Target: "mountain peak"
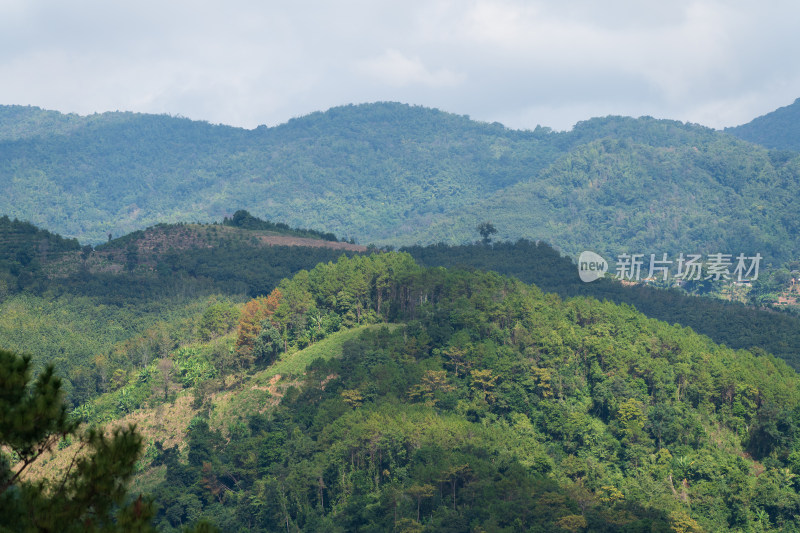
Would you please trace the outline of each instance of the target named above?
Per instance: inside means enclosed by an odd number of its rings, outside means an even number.
[[[800,151],[800,97],[792,103],[757,118],[746,124],[726,129],[724,131],[744,140],[759,144],[769,148],[787,150]]]

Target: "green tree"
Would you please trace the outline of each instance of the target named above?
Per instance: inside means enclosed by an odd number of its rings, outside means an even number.
[[[91,244],[88,244],[81,247],[81,256],[84,263],[86,262],[86,261],[93,252],[93,248]]]
[[[427,370],[421,378],[420,383],[413,385],[409,391],[409,397],[416,400],[421,400],[430,405],[435,405],[440,399],[436,397],[438,392],[443,394],[451,391],[455,388],[448,383],[446,371],[442,370],[441,371]]]
[[[138,264],[139,258],[139,250],[135,242],[131,242],[128,246],[125,251],[126,268],[130,273],[135,269]]]
[[[235,327],[239,320],[239,311],[233,304],[226,302],[219,302],[212,305],[205,310],[201,318],[198,330],[199,335],[203,341],[208,341],[219,336],[227,333]]]
[[[141,497],[127,504],[127,483],[133,474],[142,446],[142,439],[133,425],[115,429],[110,437],[95,428],[81,437],[81,445],[65,473],[57,478],[33,481],[25,479],[23,475],[33,463],[65,437],[73,435],[78,431],[78,423],[68,417],[62,395],[60,380],[49,365],[31,385],[30,358],[0,349],[0,447],[0,528],[5,531],[150,531],[151,505]]]
[[[482,238],[482,242],[485,244],[489,244],[492,239],[492,235],[496,234],[497,230],[494,225],[490,222],[482,222],[477,228],[478,231]]]
[[[261,325],[261,329],[253,345],[253,355],[256,361],[263,362],[267,364],[273,363],[281,351],[283,344],[283,340],[280,333],[269,320],[265,320]]]

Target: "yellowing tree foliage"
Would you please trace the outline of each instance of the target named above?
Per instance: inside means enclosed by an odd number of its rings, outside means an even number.
[[[252,353],[254,343],[261,329],[261,325],[263,321],[272,317],[280,301],[282,295],[278,289],[274,289],[267,297],[258,297],[246,303],[241,313],[238,328],[238,334],[236,342],[236,351],[241,355],[248,355]]]

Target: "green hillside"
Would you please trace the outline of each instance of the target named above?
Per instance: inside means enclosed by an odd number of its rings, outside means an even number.
[[[340,107],[298,118],[276,127],[245,130],[166,116],[114,113],[85,117],[65,116],[32,108],[2,108],[0,131],[8,132],[0,143],[0,181],[7,192],[0,200],[0,210],[70,236],[95,243],[161,222],[220,220],[240,206],[257,216],[283,220],[292,225],[327,231],[364,243],[402,245],[439,242],[461,243],[476,239],[476,224],[490,219],[499,230],[498,238],[545,240],[572,254],[587,248],[613,255],[626,251],[646,253],[761,253],[777,266],[796,257],[800,224],[795,206],[800,183],[800,159],[795,153],[778,153],[705,127],[649,118],[608,117],[581,122],[570,132],[516,131],[435,110],[392,103]]]
[[[733,348],[750,349],[759,353],[765,351],[779,357],[800,371],[800,318],[795,314],[778,312],[773,308],[763,308],[761,281],[753,283],[749,304],[687,294],[684,290],[658,288],[645,285],[627,286],[609,279],[586,283],[579,280],[575,263],[545,243],[536,243],[522,240],[515,243],[495,243],[490,246],[479,244],[452,246],[403,247],[422,265],[492,271],[515,277],[527,283],[532,283],[544,291],[556,293],[563,298],[582,296],[631,305],[649,317],[690,328],[696,332],[707,335],[716,342]]]
[[[800,316],[768,304],[798,305],[800,266],[800,152],[792,145],[799,102],[724,133],[696,125],[650,118],[604,117],[578,123],[570,132],[517,131],[428,108],[389,103],[344,106],[250,131],[174,117],[118,112],[81,116],[18,106],[0,108],[0,242],[0,531],[219,531],[722,532],[800,531],[800,340]],[[578,279],[572,258],[587,248],[613,259],[618,253],[762,253],[762,278],[743,287],[690,281],[681,290],[602,279],[588,284]]]
[[[222,224],[162,224],[112,240],[94,249],[26,223],[0,216],[0,348],[34,355],[33,368],[37,371],[52,363],[62,378],[69,405],[78,405],[110,389],[117,378],[162,357],[177,345],[210,335],[238,316],[237,305],[247,298],[271,292],[282,279],[319,263],[366,251],[364,247],[336,241],[332,234],[312,232],[258,219],[242,211]]]
[[[282,281],[270,297],[246,302],[235,332],[178,348],[119,383],[118,388],[79,413],[90,419],[104,419],[103,412],[148,428],[135,486],[147,489],[155,504],[152,524],[161,531],[178,531],[205,518],[224,531],[650,531],[791,531],[799,529],[800,377],[784,363],[772,357],[722,347],[688,329],[648,319],[631,308],[583,297],[565,300],[500,274],[418,267],[407,253],[390,253],[339,259]],[[55,457],[48,465],[69,464]]]
[[[69,401],[75,405],[109,389],[114,372],[126,373],[157,358],[176,345],[202,336],[202,324],[220,313],[231,313],[244,299],[269,294],[284,277],[346,255],[368,252],[364,247],[338,242],[329,234],[318,234],[264,221],[242,212],[221,224],[161,224],[117,238],[93,249],[25,223],[0,218],[5,247],[0,247],[0,256],[6,258],[0,271],[0,347],[40,355],[33,360],[38,369],[50,361],[64,377]],[[800,367],[800,317],[761,308],[762,300],[753,300],[751,306],[710,298],[698,298],[681,291],[641,286],[625,286],[607,279],[586,285],[577,278],[575,264],[548,244],[524,241],[454,246],[441,245],[405,248],[423,265],[490,270],[515,277],[561,297],[588,296],[631,305],[650,317],[685,326],[728,346],[772,353],[796,368]],[[762,295],[757,282],[750,293]]]
[[[388,235],[389,227],[404,220],[403,231],[418,217],[438,211],[444,198],[452,208],[465,205],[472,198],[518,180],[520,171],[541,167],[554,157],[550,148],[539,149],[538,135],[507,131],[502,126],[482,124],[434,110],[394,104],[378,104],[367,106],[348,106],[290,121],[282,126],[249,131],[164,116],[115,113],[86,118],[83,127],[45,137],[15,139],[0,144],[0,181],[8,185],[0,210],[93,242],[103,242],[107,233],[124,234],[160,222],[220,219],[234,206],[242,206],[258,216],[281,219],[298,226],[327,229],[343,236],[369,240]]]
[[[680,253],[745,253],[751,256],[758,251],[772,260],[794,257],[798,250],[798,219],[792,212],[800,189],[800,159],[778,160],[766,150],[706,129],[647,119],[594,119],[593,131],[617,135],[579,145],[535,177],[492,194],[476,202],[470,210],[450,220],[438,220],[424,231],[423,243],[448,232],[457,240],[468,240],[475,220],[491,220],[503,236],[522,237],[536,227],[536,237],[576,256],[583,250],[591,249],[607,257],[615,257],[621,253],[667,253],[673,261]]]

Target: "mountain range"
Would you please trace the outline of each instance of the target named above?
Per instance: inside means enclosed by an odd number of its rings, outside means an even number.
[[[0,529],[54,531],[119,530],[155,531],[800,531],[800,318],[793,314],[607,279],[580,282],[569,255],[588,246],[598,252],[761,252],[769,263],[782,262],[777,287],[796,269],[798,153],[691,124],[647,118],[605,117],[580,123],[568,132],[514,130],[420,107],[383,103],[330,109],[272,128],[245,130],[166,116],[114,113],[84,117],[19,107],[0,107],[0,213],[0,296]],[[747,289],[762,296],[772,287],[759,280]],[[441,240],[464,244],[392,247]]]
[[[755,144],[754,128],[784,139],[768,146],[793,147],[794,129],[778,128],[797,103],[738,128],[723,132],[692,124],[649,118],[610,117],[590,119],[563,133],[539,127],[532,131],[518,131],[427,108],[394,103],[377,103],[339,107],[297,118],[279,126],[248,130],[169,116],[119,112],[80,116],[20,106],[0,106],[0,177],[5,193],[0,199],[0,212],[93,244],[161,222],[218,220],[240,208],[259,216],[335,233],[364,244],[466,243],[477,238],[476,225],[491,220],[501,239],[525,238],[550,242],[569,255],[588,248],[612,257],[620,253],[760,253],[775,265],[796,258],[800,221],[795,206],[800,185],[800,158],[796,152]]]

